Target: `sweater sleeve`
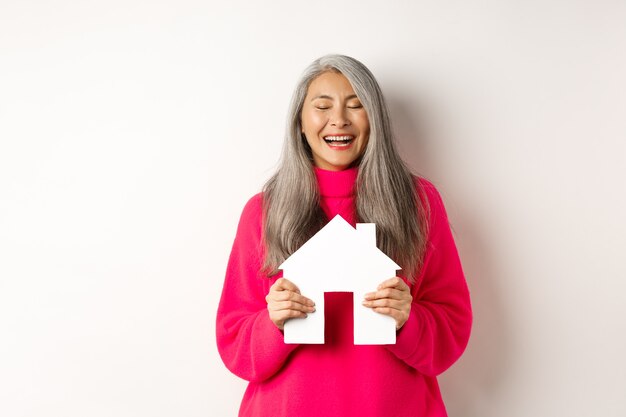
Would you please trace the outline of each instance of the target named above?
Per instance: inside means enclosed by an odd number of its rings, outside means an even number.
[[[396,344],[386,346],[389,350],[406,363],[421,373],[430,376],[435,376],[445,371],[461,356],[468,343],[472,322],[472,313],[469,292],[442,200],[434,185],[420,178],[421,187],[430,207],[428,242],[423,265],[415,284],[411,288],[413,300],[409,317],[407,321],[397,334]]]
[[[258,193],[248,201],[242,213],[228,263],[216,321],[216,334],[218,351],[227,368],[236,375],[248,381],[261,381],[267,379],[280,370],[290,353],[298,345],[285,344],[282,332],[270,320],[265,299],[270,287],[270,279],[261,272],[263,248],[261,239],[262,197]]]

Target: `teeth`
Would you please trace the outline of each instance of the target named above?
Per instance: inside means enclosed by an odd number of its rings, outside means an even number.
[[[354,136],[351,136],[348,135],[344,136],[330,136],[324,137],[324,140],[331,141],[343,141],[350,140],[354,139]]]

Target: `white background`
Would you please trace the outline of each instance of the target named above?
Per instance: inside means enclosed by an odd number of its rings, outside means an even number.
[[[626,3],[620,0],[410,1],[222,2],[183,0],[36,1],[5,0],[0,3],[0,413],[3,417],[104,416],[235,416],[246,383],[226,371],[215,349],[214,320],[227,259],[241,208],[273,171],[280,153],[288,101],[299,74],[314,58],[327,53],[346,53],[364,62],[378,78],[389,101],[402,154],[414,170],[436,183],[447,205],[474,302],[475,323],[470,344],[463,358],[439,379],[450,416],[481,417],[626,416],[626,267],[624,263],[626,224]]]

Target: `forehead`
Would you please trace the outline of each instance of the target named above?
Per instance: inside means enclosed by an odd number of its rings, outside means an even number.
[[[321,95],[332,96],[330,97],[339,96],[345,96],[354,95],[355,93],[349,81],[343,74],[332,71],[327,71],[314,78],[310,84],[307,91],[307,96],[312,98]]]

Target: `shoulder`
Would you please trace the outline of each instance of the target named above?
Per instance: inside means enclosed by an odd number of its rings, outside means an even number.
[[[418,189],[424,192],[428,192],[429,194],[436,193],[437,191],[435,186],[432,182],[425,178],[420,176],[414,175],[413,174],[413,179],[415,184]]]
[[[414,176],[414,180],[416,185],[417,194],[422,205],[422,209],[428,219],[429,228],[431,229],[440,227],[443,225],[448,225],[448,218],[444,203],[440,193],[436,186],[429,180],[422,177]]]
[[[259,237],[261,233],[263,214],[263,193],[258,193],[249,198],[244,206],[240,216],[238,227],[238,235],[242,235],[250,237],[251,235]]]
[[[429,180],[423,177],[415,176],[413,176],[417,192],[417,196],[418,194],[423,203],[430,207],[431,212],[433,209],[437,211],[443,209],[443,203],[442,198],[440,193],[434,184]]]
[[[248,200],[244,206],[242,213],[242,218],[244,215],[249,216],[257,216],[262,214],[263,210],[263,193],[259,192],[248,199]]]

